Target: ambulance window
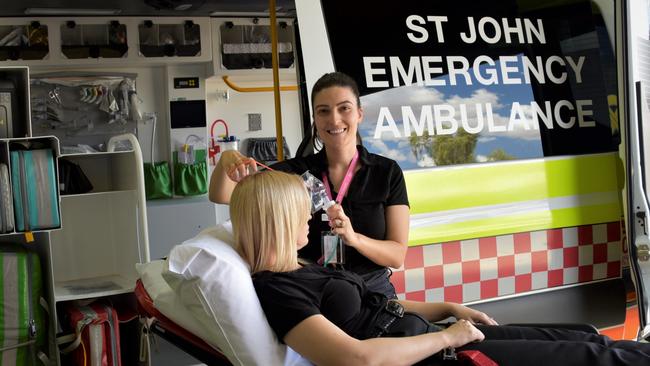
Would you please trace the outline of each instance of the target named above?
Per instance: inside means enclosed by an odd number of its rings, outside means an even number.
[[[618,143],[617,100],[613,1],[596,1],[572,0],[543,2],[519,0],[478,2],[465,0],[451,2],[401,3],[399,7],[386,0],[379,0],[371,13],[362,5],[351,1],[333,0],[322,4],[336,69],[354,76],[359,83],[365,115],[360,131],[365,145],[371,151],[396,159],[403,169],[606,152],[615,150]]]

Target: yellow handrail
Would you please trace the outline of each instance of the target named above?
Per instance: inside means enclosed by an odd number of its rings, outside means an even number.
[[[279,82],[279,63],[277,51],[278,37],[277,37],[276,4],[276,0],[269,0],[269,5],[272,47],[272,52],[271,56],[272,60],[273,82],[273,85],[275,108],[276,138],[277,160],[282,161],[284,160],[282,123],[281,110],[280,87]]]
[[[274,91],[273,87],[241,87],[236,85],[231,81],[229,80],[229,76],[221,76],[225,84],[232,89],[239,92],[265,92]],[[280,86],[280,91],[295,91],[299,88],[295,85],[291,85],[289,86]]]

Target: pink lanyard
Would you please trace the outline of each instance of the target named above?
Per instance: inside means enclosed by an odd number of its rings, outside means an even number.
[[[349,165],[344,178],[342,182],[336,198],[336,202],[340,204],[348,189],[354,175],[359,155],[358,151],[356,151]],[[326,172],[322,172],[322,176],[328,198],[332,199],[332,194],[329,185],[328,177]]]

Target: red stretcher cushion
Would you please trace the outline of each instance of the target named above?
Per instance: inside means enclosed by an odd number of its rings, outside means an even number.
[[[149,318],[155,318],[156,325],[168,332],[173,334],[195,346],[205,353],[208,353],[224,362],[224,364],[230,364],[226,357],[217,350],[195,335],[189,332],[169,319],[154,307],[153,301],[146,290],[140,279],[138,278],[134,292],[138,303],[138,311],[140,315]]]

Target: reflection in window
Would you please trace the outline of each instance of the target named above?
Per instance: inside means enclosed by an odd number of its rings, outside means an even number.
[[[613,3],[601,14],[599,6],[588,1],[523,2],[514,0],[508,1],[430,3],[427,10],[421,3],[386,8],[385,19],[395,19],[381,29],[353,20],[365,11],[362,7],[348,3],[345,14],[335,11],[342,1],[334,0],[323,5],[326,23],[336,22],[336,27],[327,27],[337,69],[354,76],[359,83],[365,115],[360,131],[364,142],[371,151],[397,160],[404,169],[614,151],[618,142],[616,71],[613,42],[606,29],[613,24]],[[447,17],[437,25],[443,30],[437,34],[435,20]],[[350,39],[350,34],[364,41],[360,43]]]

